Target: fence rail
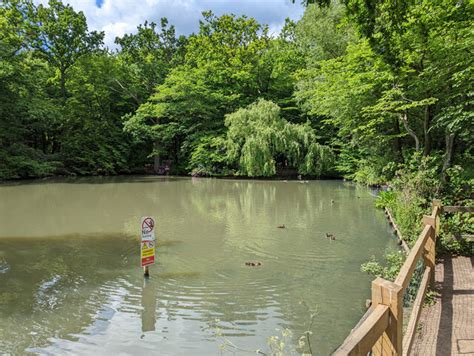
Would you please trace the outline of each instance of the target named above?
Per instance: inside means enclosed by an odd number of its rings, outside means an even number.
[[[408,355],[410,352],[422,306],[428,285],[434,281],[436,239],[439,231],[440,217],[441,212],[473,211],[468,209],[459,209],[459,207],[441,207],[440,201],[434,200],[431,215],[422,217],[424,228],[412,249],[410,251],[401,269],[394,282],[389,281],[382,278],[376,278],[372,283],[372,304],[370,310],[364,315],[364,319],[359,322],[340,347],[335,351],[334,355],[366,355],[370,352],[374,355]],[[403,295],[410,282],[418,262],[423,257],[425,267],[421,283],[415,299],[405,335],[403,335]]]
[[[445,213],[452,213],[456,212],[465,213],[473,213],[474,211],[474,207],[460,206],[443,206],[442,208],[442,212]]]

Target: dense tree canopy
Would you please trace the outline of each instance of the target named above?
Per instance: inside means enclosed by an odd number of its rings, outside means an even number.
[[[441,179],[447,181],[450,167],[463,165],[465,177],[471,177],[472,149],[473,6],[471,2],[447,0],[397,1],[308,1],[305,13],[298,24],[288,20],[279,35],[269,34],[268,27],[251,18],[229,14],[218,17],[211,12],[204,12],[198,32],[187,37],[177,35],[174,26],[163,18],[159,24],[144,22],[135,32],[116,39],[117,50],[111,51],[103,47],[103,34],[89,30],[84,14],[57,0],[36,7],[31,0],[6,0],[0,6],[0,178],[38,177],[59,174],[110,174],[148,172],[179,174],[265,176],[291,172],[312,176],[345,176],[366,183],[388,182],[412,161],[429,160]]]
[[[257,102],[226,116],[225,124],[228,128],[227,137],[228,156],[230,161],[238,163],[239,173],[248,176],[271,176],[276,174],[276,166],[278,160],[286,166],[295,168],[298,173],[306,175],[320,175],[325,167],[330,163],[331,153],[328,148],[318,144],[315,132],[308,124],[292,124],[280,117],[280,108],[276,104],[261,99]]]
[[[125,125],[126,130],[134,135],[138,140],[154,140],[154,155],[175,163],[177,169],[196,168],[189,159],[197,148],[202,151],[204,142],[208,142],[211,137],[221,135],[225,132],[224,115],[247,105],[261,97],[272,99],[291,110],[292,79],[289,71],[298,69],[298,61],[295,49],[289,43],[293,24],[288,23],[280,38],[272,39],[268,36],[266,27],[259,24],[253,19],[228,15],[217,17],[210,12],[205,12],[198,33],[188,37],[184,62],[172,69],[162,85],[158,86],[147,102],[140,106],[133,116],[129,117]],[[155,160],[155,171],[162,171],[160,160]]]

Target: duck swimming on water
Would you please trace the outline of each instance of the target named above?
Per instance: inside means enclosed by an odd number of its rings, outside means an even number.
[[[251,266],[254,267],[261,266],[262,264],[262,262],[258,261],[248,261],[250,262],[245,262],[246,267],[247,266]]]
[[[336,240],[336,237],[332,234],[330,233],[326,233],[326,238],[327,238],[331,240]]]
[[[283,223],[282,225],[278,225],[277,228],[284,229],[285,227],[285,226]]]

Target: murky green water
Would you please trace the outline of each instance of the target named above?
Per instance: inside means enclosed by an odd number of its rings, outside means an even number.
[[[376,211],[370,191],[335,181],[294,182],[199,179],[110,178],[37,182],[14,185],[0,185],[0,351],[14,354],[28,352],[47,354],[143,354],[149,351],[162,355],[218,355],[222,344],[228,341],[243,349],[268,351],[267,339],[286,327],[294,333],[288,348],[296,348],[299,338],[308,327],[311,311],[316,310],[310,341],[314,354],[327,355],[340,343],[365,311],[365,299],[369,297],[371,278],[359,271],[360,264],[372,255],[380,255],[388,248],[396,247],[381,211]],[[145,283],[139,263],[139,218],[145,214],[157,217],[158,262],[151,270],[151,278]],[[261,261],[262,267],[246,267],[245,261]],[[227,346],[225,353],[247,354]],[[327,231],[337,236],[335,241],[325,238]],[[283,223],[287,228],[277,229]]]

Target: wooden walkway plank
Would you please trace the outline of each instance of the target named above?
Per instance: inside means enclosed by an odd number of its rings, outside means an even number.
[[[423,308],[419,322],[419,330],[415,337],[411,354],[427,356],[444,355],[474,355],[474,257],[453,257],[447,256],[436,265],[435,282],[436,290],[439,294],[434,305]]]
[[[403,338],[403,355],[408,356],[411,350],[416,331],[416,327],[420,316],[424,301],[424,298],[430,281],[431,271],[431,267],[427,267],[424,272],[423,276],[415,301],[414,301],[408,325]]]

